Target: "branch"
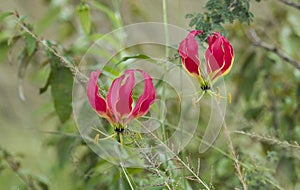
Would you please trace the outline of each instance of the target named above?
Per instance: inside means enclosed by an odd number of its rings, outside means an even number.
[[[80,81],[85,82],[87,82],[88,78],[80,72],[78,68],[64,57],[58,53],[55,49],[49,46],[45,41],[45,40],[40,39],[39,37],[30,30],[24,22],[20,21],[20,17],[18,13],[16,12],[14,12],[15,17],[17,18],[16,22],[18,26],[19,26],[27,33],[33,37],[36,41],[47,49],[60,60],[61,63],[64,67],[69,68],[73,75],[79,77]]]
[[[257,140],[261,142],[265,142],[271,145],[278,145],[284,148],[289,148],[300,149],[300,145],[295,141],[291,143],[287,141],[281,141],[275,138],[276,137],[262,135],[253,133],[250,133],[242,131],[234,131],[234,133],[244,135]]]
[[[224,132],[226,137],[228,141],[228,146],[230,150],[234,161],[234,165],[239,179],[242,184],[243,188],[243,190],[247,190],[248,188],[246,183],[245,178],[242,173],[240,164],[239,163],[238,156],[235,151],[232,140],[231,141],[231,136],[230,136],[231,134],[227,127],[226,123],[224,123]]]
[[[268,51],[272,52],[276,54],[282,59],[292,65],[299,70],[300,70],[300,63],[286,55],[285,53],[276,47],[261,40],[257,35],[255,31],[256,30],[251,29],[249,32],[249,35],[251,39],[253,42],[254,46],[262,47],[263,48]]]
[[[295,2],[293,2],[289,0],[277,0],[287,5],[300,10],[300,4],[299,4]]]

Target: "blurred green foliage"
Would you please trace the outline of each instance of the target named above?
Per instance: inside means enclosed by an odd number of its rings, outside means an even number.
[[[131,189],[130,184],[135,189],[167,189],[166,183],[172,189],[199,189],[204,188],[178,159],[171,160],[166,163],[144,169],[118,167],[97,157],[84,143],[77,131],[72,112],[73,67],[77,65],[89,46],[106,32],[121,27],[125,22],[121,16],[126,11],[134,11],[134,16],[143,10],[137,11],[141,5],[134,1],[99,1],[89,0],[85,1],[43,1],[48,10],[35,22],[17,12],[0,12],[0,60],[6,60],[11,55],[18,60],[18,79],[24,81],[30,66],[43,72],[42,77],[35,79],[46,85],[41,86],[40,93],[50,93],[53,103],[46,102],[40,109],[46,116],[45,123],[49,122],[56,129],[44,140],[44,149],[54,149],[55,162],[50,164],[48,174],[37,174],[21,164],[22,156],[10,153],[10,150],[0,146],[0,182],[8,179],[4,176],[11,176],[10,181],[17,185],[13,187],[8,184],[0,183],[0,189],[34,189],[38,190],[57,189]],[[299,62],[300,29],[298,22],[300,11],[276,1],[272,2],[260,2],[241,0],[232,1],[226,0],[207,0],[203,11],[192,13],[185,13],[190,28],[201,29],[207,34],[216,30],[227,34],[235,49],[235,61],[232,72],[226,79],[230,91],[233,95],[233,102],[228,107],[226,119],[248,189],[300,189],[300,124],[300,71],[275,53],[253,45],[249,30],[254,29],[262,40],[279,48],[291,58]],[[200,120],[199,129],[192,140],[178,157],[196,173],[199,167],[200,178],[210,185],[210,189],[242,189],[242,185],[237,177],[234,163],[223,131],[211,149],[203,154],[197,153],[203,131]],[[131,54],[117,54],[112,61],[117,65],[132,59],[151,59],[147,54]],[[174,117],[168,112],[166,126],[166,135],[171,135]],[[107,67],[104,73],[110,77],[119,75],[118,71],[111,72],[114,68]],[[121,39],[109,39],[108,43],[116,46],[123,45]],[[176,105],[169,100],[168,105],[175,113],[179,112]],[[49,31],[53,33],[49,39],[42,38]],[[24,97],[23,88],[19,88],[20,97]],[[58,119],[54,121],[47,121],[48,117]],[[17,47],[21,51],[12,51]],[[108,52],[97,52],[104,55]],[[127,4],[134,8],[126,8]],[[49,86],[51,91],[46,91]]]

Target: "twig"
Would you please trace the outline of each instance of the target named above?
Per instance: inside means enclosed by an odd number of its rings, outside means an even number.
[[[59,59],[61,63],[64,67],[69,68],[73,75],[79,77],[79,78],[82,82],[86,82],[88,80],[87,76],[83,75],[75,65],[70,62],[65,58],[58,53],[57,52],[54,48],[50,47],[46,42],[46,41],[41,39],[28,28],[25,23],[20,21],[19,19],[20,17],[18,13],[16,12],[13,14],[17,17],[16,22],[24,31],[30,35],[40,44],[46,48]]]
[[[145,156],[146,160],[150,163],[151,163],[152,168],[148,168],[150,169],[153,169],[155,174],[159,174],[157,175],[163,179],[164,179],[164,178],[160,171],[159,171],[157,167],[155,167],[155,162],[154,164],[146,153],[142,152]],[[164,185],[170,190],[171,190],[171,188],[168,183],[168,182],[164,180]],[[140,144],[137,144],[139,143],[135,140],[134,139],[135,144],[140,148],[141,148]]]
[[[228,146],[234,162],[235,169],[237,173],[237,175],[243,187],[243,190],[248,190],[247,185],[245,179],[242,174],[241,169],[240,162],[239,164],[238,156],[235,151],[232,140],[231,139],[230,132],[227,127],[225,120],[223,120],[223,124],[225,136],[228,142]],[[218,111],[221,112],[219,105],[218,107]]]
[[[300,10],[300,4],[299,4],[295,2],[293,2],[289,0],[277,0],[287,5]]]
[[[295,141],[294,143],[290,143],[286,141],[281,141],[277,139],[274,137],[269,136],[265,136],[253,133],[249,133],[242,131],[234,131],[234,133],[239,134],[245,135],[250,137],[251,138],[258,139],[256,140],[266,142],[270,144],[274,144],[279,145],[285,148],[293,148],[300,149],[300,145]]]
[[[295,67],[299,70],[300,70],[300,63],[297,61],[293,59],[286,55],[286,54],[276,47],[263,41],[258,37],[256,31],[252,29],[249,31],[249,35],[252,40],[254,45],[257,46],[261,47],[268,51],[272,52],[278,55],[280,58],[289,63]]]
[[[228,141],[228,146],[230,150],[234,161],[234,165],[239,179],[242,184],[244,190],[247,190],[248,189],[244,178],[241,171],[241,167],[239,163],[238,157],[236,153],[234,148],[233,143],[230,136],[230,132],[227,127],[226,123],[224,121],[224,132],[226,137]]]
[[[167,146],[165,146],[166,150],[169,151],[174,154],[174,158],[176,158],[190,173],[196,178],[198,182],[202,184],[207,190],[211,190],[210,189],[206,183],[202,180],[201,179],[188,165],[189,164],[187,164],[177,155]],[[163,145],[165,145],[161,140],[146,127],[141,123],[140,123],[143,128],[146,129],[148,133],[149,133],[157,140]]]

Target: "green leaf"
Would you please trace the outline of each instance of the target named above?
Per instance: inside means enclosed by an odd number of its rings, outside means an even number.
[[[81,3],[77,8],[77,12],[80,22],[82,28],[85,34],[88,35],[90,32],[91,27],[91,23],[90,10],[89,5],[85,4],[86,3]]]
[[[72,110],[71,101],[72,103],[72,94],[73,80],[73,76],[71,72],[68,68],[62,67],[55,68],[54,66],[51,71],[51,92],[54,103],[54,105],[56,112],[59,117],[60,121],[63,123],[68,120],[71,114]]]
[[[192,19],[191,20],[189,24],[190,27],[193,27],[195,24],[196,26],[196,24],[198,20],[198,19],[199,18],[195,17]]]
[[[123,57],[116,65],[119,65],[121,63],[131,59],[145,59],[146,60],[147,59],[152,60],[151,57],[148,56],[144,54],[138,54],[136,55]]]
[[[0,13],[0,21],[4,20],[5,18],[11,15],[13,15],[13,12],[4,12]]]
[[[48,50],[46,50],[46,53],[49,58],[50,63],[51,67],[51,72],[47,83],[44,88],[40,89],[40,93],[47,89],[48,84],[49,85],[51,85],[51,93],[54,103],[55,110],[58,116],[62,123],[63,123],[68,120],[71,114],[72,110],[71,101],[72,103],[72,94],[73,76],[71,71],[67,68],[62,66],[59,58]],[[51,48],[52,46],[51,42],[47,41],[47,43]]]
[[[39,93],[42,94],[47,91],[48,87],[50,86],[52,77],[51,73],[50,73],[47,80],[46,84],[41,88],[39,89]]]
[[[27,33],[23,36],[25,36],[25,47],[28,55],[31,56],[35,50],[36,48],[37,43],[35,38],[33,37],[28,33]]]
[[[192,14],[186,14],[185,17],[187,20],[189,18],[193,18],[195,16]]]

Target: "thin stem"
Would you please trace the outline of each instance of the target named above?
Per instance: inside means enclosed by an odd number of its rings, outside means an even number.
[[[260,141],[265,142],[269,144],[273,145],[275,144],[283,147],[284,148],[291,148],[300,149],[300,145],[295,141],[294,143],[290,143],[286,141],[281,141],[274,137],[261,135],[260,134],[250,133],[242,131],[234,131],[235,134],[239,134],[244,135],[257,140]]]
[[[17,19],[16,21],[17,25],[21,27],[24,31],[30,35],[40,44],[46,48],[54,55],[58,58],[63,66],[70,69],[70,70],[74,76],[78,76],[82,82],[87,82],[88,80],[88,78],[80,72],[76,66],[70,62],[65,58],[59,54],[56,50],[48,45],[45,40],[42,40],[27,27],[25,23],[21,22],[19,19],[19,15],[16,11],[14,14],[15,15]]]
[[[165,110],[166,94],[166,86],[164,82],[162,85],[162,92],[160,104],[160,117],[159,115],[161,122],[162,126],[161,129],[163,140],[163,142],[166,142],[167,136],[166,138],[165,127],[165,123],[164,114]],[[167,9],[166,0],[162,0],[163,12],[164,29],[165,39],[165,56],[167,60],[169,56],[169,50],[168,46],[169,42],[168,25],[167,16]],[[167,71],[167,68],[165,64],[164,67],[164,71]],[[164,74],[163,79],[164,81],[165,76]]]
[[[144,153],[145,157],[149,163],[151,163],[154,171],[160,176],[158,177],[164,178],[162,174],[161,176],[161,172],[156,168],[154,163],[152,163],[151,160],[147,154],[143,152],[141,153]],[[168,183],[164,180],[164,183],[166,187],[170,190],[171,190],[171,188]],[[136,140],[134,140],[135,144],[140,148],[142,148],[138,143]]]
[[[158,139],[158,142],[166,148],[166,151],[168,151],[173,154],[174,154],[174,156],[180,163],[186,167],[191,174],[193,174],[193,175],[197,180],[199,182],[207,189],[209,190],[210,189],[204,181],[202,181],[196,173],[177,155],[167,146],[155,135],[145,126],[141,123],[139,122],[144,129],[148,131],[148,133],[150,133],[157,141]]]
[[[205,188],[209,190],[210,189],[199,177],[187,164],[176,155],[177,156],[175,156],[177,160],[187,168],[196,178]]]
[[[123,190],[123,183],[122,170],[120,170],[120,174],[119,183],[120,184],[119,187],[120,190]]]
[[[120,165],[124,174],[125,174],[126,179],[131,189],[132,190],[134,190],[133,185],[132,185],[128,175],[127,174],[126,170],[125,169],[122,164],[121,162]]]
[[[243,189],[246,190],[249,188],[247,186],[245,180],[242,174],[241,169],[239,162],[238,157],[236,153],[234,148],[233,143],[230,136],[230,132],[227,127],[226,123],[224,121],[223,127],[224,125],[224,132],[226,137],[228,141],[228,146],[230,150],[234,161],[234,165],[237,173],[238,175],[238,177],[243,186]]]
[[[164,25],[165,41],[166,45],[165,46],[165,50],[166,58],[170,57],[169,56],[169,39],[168,26],[167,11],[167,5],[166,0],[164,0],[162,1],[163,5],[163,17]]]
[[[198,136],[194,137],[202,143],[203,143],[207,145],[210,145],[212,149],[213,149],[221,154],[225,156],[229,159],[233,161],[234,161],[234,158],[232,154],[229,154],[224,151],[221,149],[204,140]],[[282,188],[276,184],[273,183],[272,180],[265,176],[263,176],[263,180],[264,179],[269,183],[278,189],[282,190]],[[249,170],[253,169],[247,164],[238,160],[236,161],[240,164],[239,165]],[[173,129],[177,129],[177,127],[170,123],[166,123],[167,125]],[[243,133],[242,131],[234,131],[234,133],[240,134],[244,134]],[[184,131],[183,133],[185,134],[189,134],[188,133]],[[262,168],[265,170],[268,168]]]

